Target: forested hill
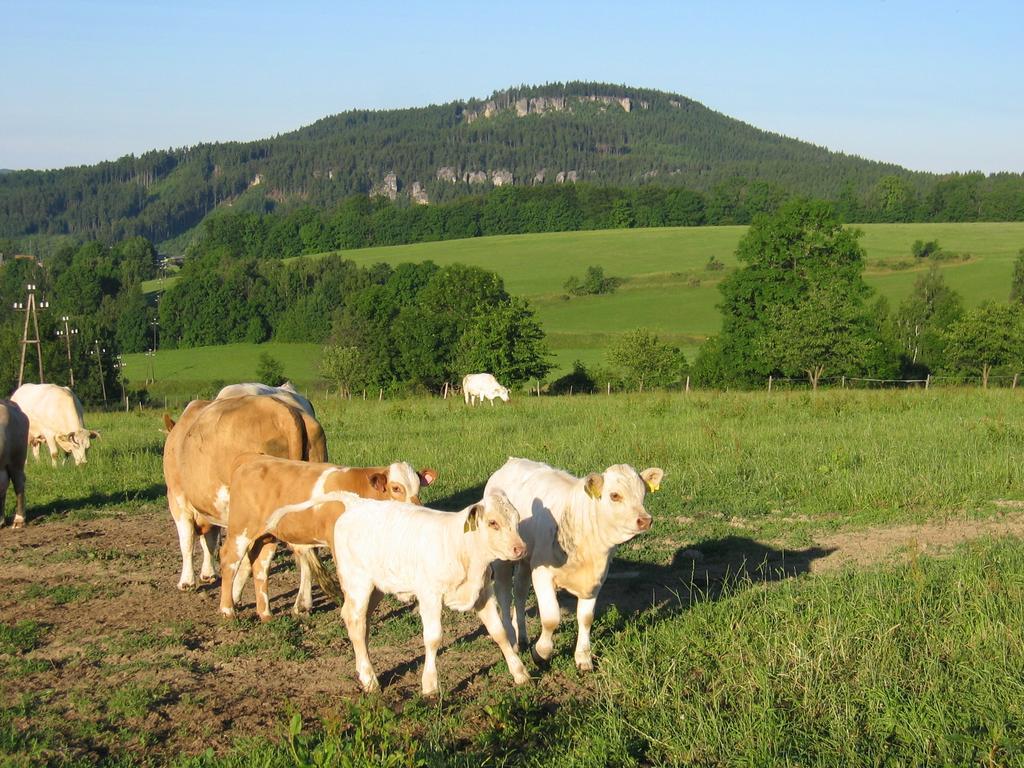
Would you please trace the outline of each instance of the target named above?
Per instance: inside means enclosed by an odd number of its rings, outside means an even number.
[[[0,237],[65,234],[112,241],[138,234],[159,242],[188,230],[219,205],[258,211],[301,204],[326,208],[353,194],[383,194],[401,201],[436,203],[506,185],[546,185],[577,181],[626,187],[652,183],[708,191],[742,180],[768,182],[788,192],[835,199],[844,195],[865,197],[885,179],[896,179],[901,190],[924,196],[940,178],[850,156],[760,130],[679,95],[615,85],[578,82],[502,90],[485,99],[403,110],[344,112],[282,136],[245,143],[218,143],[149,152],[95,165],[48,171],[22,171],[0,174]]]

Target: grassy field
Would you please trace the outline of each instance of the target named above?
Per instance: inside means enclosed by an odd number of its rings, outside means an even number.
[[[0,531],[5,557],[0,564],[0,762],[15,765],[334,765],[652,765],[1021,764],[1024,759],[1024,541],[1023,403],[1016,391],[937,389],[926,392],[708,393],[513,399],[511,406],[475,409],[437,399],[316,401],[335,461],[364,466],[400,458],[441,471],[424,500],[447,510],[476,499],[486,478],[509,454],[536,457],[582,474],[621,461],[666,469],[662,491],[647,498],[654,529],[621,548],[604,589],[593,636],[598,670],[584,677],[572,667],[573,613],[563,616],[553,668],[525,690],[513,688],[496,651],[469,616],[447,613],[440,673],[445,694],[437,704],[418,697],[421,649],[416,615],[389,602],[371,630],[371,653],[386,672],[380,696],[361,696],[354,687],[351,653],[339,618],[326,603],[301,625],[285,615],[294,584],[283,556],[271,581],[276,621],[258,626],[247,616],[225,624],[216,617],[217,588],[184,595],[174,590],[180,560],[162,494],[159,412],[89,414],[88,424],[103,431],[85,467],[29,467],[29,527],[25,532]],[[253,612],[247,590],[241,613]]]
[[[736,267],[735,248],[747,228],[738,226],[594,231],[494,237],[347,251],[343,254],[360,265],[430,260],[443,264],[458,262],[492,269],[502,276],[509,291],[530,298],[549,336],[559,375],[577,358],[588,364],[600,363],[614,335],[635,327],[649,327],[675,342],[692,358],[704,339],[720,329],[718,285],[727,270]],[[974,224],[884,224],[860,225],[867,257],[866,281],[894,306],[909,293],[924,264],[893,270],[894,263],[911,261],[911,244],[916,240],[938,240],[945,250],[972,255],[969,260],[940,262],[949,284],[962,294],[968,307],[986,300],[1006,301],[1013,260],[1024,245],[1024,223],[982,223]],[[259,352],[246,350],[244,345],[233,345],[226,354],[199,352],[168,353],[167,378],[191,378],[196,369],[186,359],[193,354],[214,356],[214,365],[200,367],[213,378],[231,380],[234,375],[217,371],[221,363],[252,369]],[[562,287],[569,276],[582,276],[589,265],[601,265],[608,274],[628,279],[613,295],[566,298]],[[304,382],[315,377],[315,365],[305,349],[295,355],[294,378]],[[727,267],[722,271],[708,271],[705,266],[712,255]],[[135,369],[139,359],[132,357],[128,363]]]

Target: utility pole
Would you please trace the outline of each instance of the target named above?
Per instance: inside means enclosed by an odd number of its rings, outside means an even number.
[[[62,316],[61,320],[64,326],[63,330],[59,329],[56,332],[57,336],[65,338],[66,344],[66,349],[69,371],[70,387],[73,389],[75,385],[71,348],[71,337],[79,333],[79,329],[70,327],[69,322],[71,318],[68,316]]]
[[[105,388],[105,379],[103,371],[102,358],[102,353],[105,353],[105,347],[101,350],[99,341],[95,339],[95,353],[97,358],[99,377],[101,385],[101,389],[104,405],[107,405],[107,396]]]
[[[118,377],[122,393],[122,400],[124,401],[127,412],[127,400],[124,383],[123,370],[126,365],[121,354],[117,354],[113,364],[115,369],[119,371]]]
[[[44,299],[37,303],[35,298],[36,284],[30,282],[27,286],[28,295],[24,302],[14,302],[13,307],[16,311],[25,311],[25,320],[21,345],[21,354],[19,371],[18,386],[22,386],[27,349],[29,344],[34,344],[37,350],[39,377],[39,383],[45,383],[37,311],[46,309],[50,306]],[[31,316],[34,333],[34,338],[29,339],[29,322]]]
[[[148,358],[148,372],[146,384],[155,383],[155,358],[158,346],[158,331],[160,323],[157,317],[154,317],[149,324],[151,326],[153,334],[153,342],[151,350],[147,354]],[[160,301],[158,296],[157,301]]]

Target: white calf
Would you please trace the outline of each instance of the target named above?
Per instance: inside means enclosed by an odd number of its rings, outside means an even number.
[[[576,666],[581,670],[593,669],[589,635],[597,597],[616,547],[650,528],[652,519],[643,506],[646,490],[657,491],[664,473],[660,468],[649,468],[640,473],[625,463],[579,478],[545,464],[513,457],[487,481],[485,494],[503,490],[520,513],[519,531],[528,547],[527,558],[518,567],[515,580],[515,628],[511,611],[514,563],[494,563],[495,593],[508,637],[517,637],[520,648],[528,643],[525,612],[527,574],[532,580],[543,630],[531,654],[539,665],[547,665],[553,649],[553,634],[561,618],[555,590],[561,587],[577,597],[578,637],[575,652]]]
[[[380,687],[367,653],[368,617],[382,594],[393,594],[406,601],[415,597],[419,604],[426,653],[422,682],[423,695],[436,695],[438,688],[436,657],[442,638],[441,616],[443,604],[456,611],[475,610],[502,654],[517,685],[530,679],[506,634],[491,589],[490,564],[494,559],[517,560],[525,553],[525,545],[516,530],[518,515],[504,494],[492,494],[458,513],[443,512],[401,502],[368,500],[343,492],[345,510],[334,527],[334,557],[345,598],[342,614],[354,649],[359,682],[367,693]]]

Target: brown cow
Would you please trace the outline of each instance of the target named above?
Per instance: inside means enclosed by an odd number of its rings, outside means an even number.
[[[365,498],[420,503],[418,495],[421,486],[428,485],[437,478],[436,470],[425,468],[417,472],[405,461],[382,467],[353,468],[324,463],[299,462],[257,455],[243,455],[236,460],[229,488],[231,502],[229,519],[221,554],[221,613],[231,618],[247,577],[246,568],[239,569],[245,559],[251,564],[258,616],[263,620],[271,619],[267,589],[267,573],[279,541],[292,545],[300,565],[300,586],[293,610],[296,615],[309,613],[312,606],[310,574],[315,575],[321,586],[340,602],[340,591],[336,585],[328,586],[332,579],[310,555],[314,547],[332,545],[334,524],[345,508],[339,501],[317,502],[338,491],[349,491]]]
[[[4,526],[6,496],[9,483],[13,484],[16,496],[16,506],[12,528],[23,528],[25,521],[25,465],[28,446],[29,420],[17,404],[11,401],[0,399],[0,526]]]
[[[318,421],[300,409],[270,397],[246,396],[216,401],[195,400],[188,404],[177,424],[165,417],[169,432],[164,449],[164,471],[170,511],[178,531],[183,565],[178,587],[184,591],[195,586],[192,556],[195,534],[200,532],[203,557],[200,577],[205,583],[215,580],[211,550],[216,544],[216,527],[226,527],[228,520],[229,484],[235,461],[243,453],[261,453],[295,460],[323,462],[327,460],[326,438]]]

